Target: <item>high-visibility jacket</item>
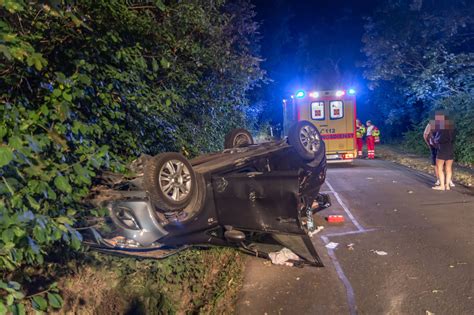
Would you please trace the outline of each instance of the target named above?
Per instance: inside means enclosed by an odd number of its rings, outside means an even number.
[[[375,143],[380,143],[380,130],[376,127],[374,126],[372,133],[372,136],[374,136]]]
[[[365,133],[366,133],[366,130],[364,126],[362,125],[356,127],[356,138],[362,138]]]

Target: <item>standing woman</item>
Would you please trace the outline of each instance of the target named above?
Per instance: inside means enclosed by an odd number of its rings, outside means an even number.
[[[439,186],[432,187],[432,189],[439,190],[450,190],[450,184],[452,180],[452,167],[454,156],[454,145],[455,137],[454,122],[445,114],[441,112],[435,112],[435,127],[433,133],[433,142],[437,149],[436,163],[440,184]]]

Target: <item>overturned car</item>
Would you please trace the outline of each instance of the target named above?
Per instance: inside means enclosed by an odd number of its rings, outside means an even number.
[[[93,192],[92,204],[108,208],[108,216],[104,225],[91,227],[88,232],[88,245],[100,251],[140,257],[163,258],[190,246],[232,246],[261,257],[268,257],[269,252],[287,247],[299,256],[301,262],[317,266],[323,266],[309,236],[314,227],[312,212],[330,205],[328,197],[319,193],[320,187],[325,182],[326,170],[325,145],[316,127],[307,121],[301,121],[292,127],[286,139],[259,144],[255,144],[249,132],[243,129],[235,129],[225,137],[225,151],[200,156],[188,161],[182,154],[172,152],[159,154],[153,157],[142,157],[133,166],[137,174],[132,178],[125,178],[116,174],[105,174],[100,187]]]

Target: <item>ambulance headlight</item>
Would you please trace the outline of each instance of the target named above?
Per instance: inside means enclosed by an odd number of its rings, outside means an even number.
[[[345,91],[341,90],[337,90],[339,91],[336,91],[336,96],[339,97],[344,96],[345,95]]]
[[[300,90],[296,92],[295,97],[298,98],[303,98],[305,96],[305,92],[302,90]]]

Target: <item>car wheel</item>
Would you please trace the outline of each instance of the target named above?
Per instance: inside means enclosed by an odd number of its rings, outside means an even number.
[[[145,167],[143,181],[145,189],[148,193],[151,201],[160,211],[165,212],[180,210],[186,207],[190,202],[196,190],[196,177],[191,165],[184,156],[178,153],[169,152],[157,155],[148,161]]]
[[[248,130],[241,128],[237,128],[239,129],[234,129],[232,130],[226,135],[224,143],[224,148],[227,149],[247,146],[255,143],[252,136]]]
[[[202,211],[206,201],[206,184],[205,179],[203,175],[199,173],[195,173],[196,179],[196,188],[194,193],[188,205],[178,212],[172,212],[176,215],[174,220],[170,220],[170,217],[168,217],[169,221],[169,224],[181,226],[183,224],[193,219],[196,215]]]
[[[318,130],[314,125],[307,121],[301,121],[296,124],[289,129],[288,140],[290,145],[292,145],[301,158],[308,161],[314,159],[324,150],[324,146],[322,142],[322,138]]]

